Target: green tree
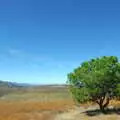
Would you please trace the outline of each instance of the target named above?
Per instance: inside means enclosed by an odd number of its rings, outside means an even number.
[[[101,111],[104,112],[105,109],[108,105],[110,100],[114,98],[120,97],[120,64],[117,57],[113,56],[105,56],[94,59],[89,60],[91,61],[83,62],[80,67],[76,68],[73,72],[68,74],[68,81],[67,81],[70,87],[70,91],[72,92],[74,98],[80,103],[86,102],[87,101],[91,101],[96,102],[99,106]]]

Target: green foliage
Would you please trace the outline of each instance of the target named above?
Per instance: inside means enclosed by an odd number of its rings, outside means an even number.
[[[93,59],[92,59],[89,61],[83,62],[80,67],[76,68],[72,73],[68,74],[68,84],[70,85],[70,89],[75,99],[79,102],[83,102],[90,101],[90,100],[95,101],[98,103],[100,103],[100,99],[103,102],[106,97],[110,99],[115,97],[119,97],[120,95],[120,64],[117,57],[113,56],[104,56],[99,58]]]

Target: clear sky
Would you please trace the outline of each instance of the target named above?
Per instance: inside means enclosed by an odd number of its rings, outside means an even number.
[[[79,66],[84,60],[88,60],[94,57],[106,55],[116,55],[120,58],[120,0],[0,0],[0,80],[7,80],[16,82],[40,84],[65,83],[67,79],[66,78],[67,73],[71,72],[74,68]]]

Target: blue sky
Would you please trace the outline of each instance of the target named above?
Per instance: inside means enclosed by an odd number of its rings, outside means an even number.
[[[115,55],[120,57],[120,1],[118,0],[62,0],[4,0],[0,0],[0,80],[7,80],[16,82],[40,84],[65,83],[67,79],[66,77],[67,73],[71,72],[74,68],[79,66],[84,60],[88,60],[94,57],[106,55]]]

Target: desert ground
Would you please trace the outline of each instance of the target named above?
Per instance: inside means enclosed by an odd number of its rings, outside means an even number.
[[[105,114],[103,114],[98,110],[98,106],[96,104],[90,103],[83,104],[79,105],[74,102],[71,95],[66,86],[40,86],[42,87],[38,87],[18,88],[7,88],[4,93],[2,88],[1,90],[4,94],[1,95],[0,100],[0,120],[120,120],[120,114],[119,110],[120,102],[118,101],[112,101],[109,106],[110,108],[109,112]],[[115,109],[112,108],[115,107]]]

